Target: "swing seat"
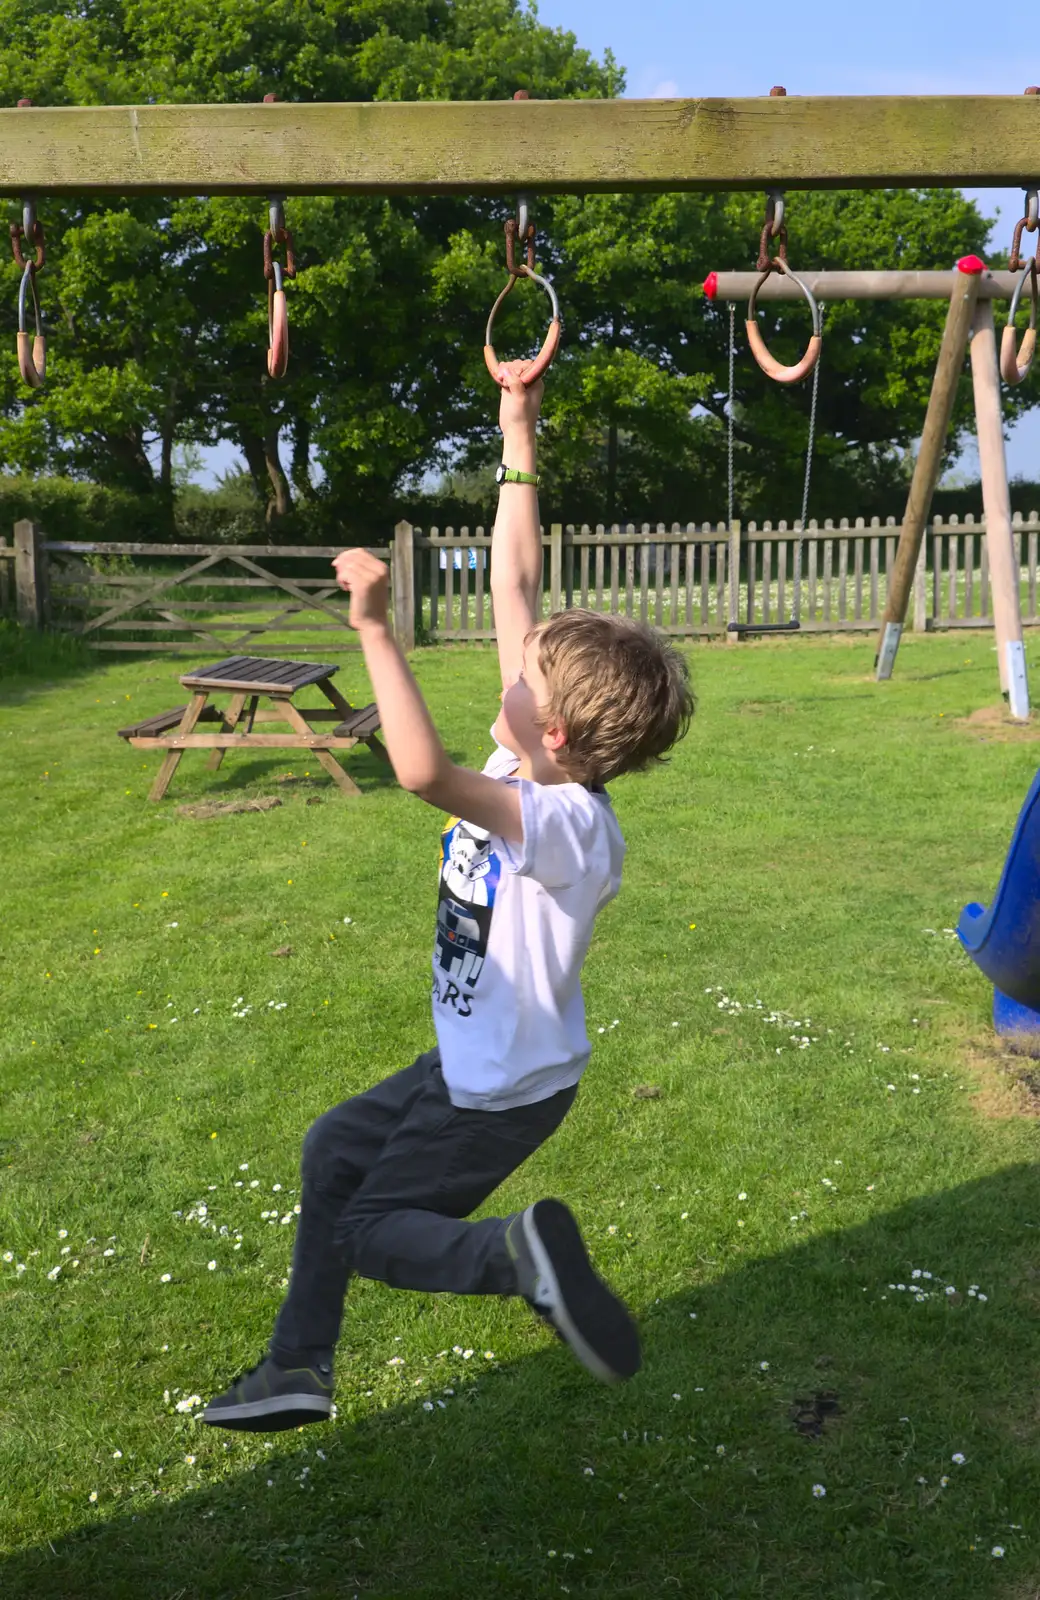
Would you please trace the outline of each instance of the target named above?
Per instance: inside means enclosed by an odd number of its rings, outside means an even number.
[[[997,890],[988,908],[973,902],[963,908],[956,933],[964,949],[1001,994],[1021,1006],[1040,1009],[1040,773],[1036,774],[1017,821]]]
[[[739,635],[750,634],[790,633],[800,631],[801,623],[797,620],[791,620],[785,623],[769,624],[763,623],[759,624],[731,622],[727,625],[727,632]]]

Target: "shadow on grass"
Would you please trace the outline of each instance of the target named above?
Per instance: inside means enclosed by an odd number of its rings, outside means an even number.
[[[401,1404],[351,1421],[350,1326],[340,1352],[340,1419],[282,1438],[257,1466],[167,1500],[162,1495],[11,1556],[0,1565],[0,1590],[8,1600],[175,1600],[342,1596],[597,1596],[686,1594],[699,1600],[864,1600],[873,1597],[980,1600],[1038,1572],[1030,1538],[1040,1477],[1033,1442],[1038,1347],[1036,1261],[1040,1184],[1035,1167],[1021,1165],[740,1267],[708,1284],[695,1247],[664,1262],[669,1291],[643,1311],[645,1370],[622,1390],[601,1389],[554,1343],[509,1367],[478,1374],[456,1356],[438,1363],[431,1333],[423,1386],[411,1387],[424,1355],[402,1342]],[[197,1445],[178,1419],[160,1418],[174,1456]],[[650,1239],[620,1248],[661,1250]],[[977,1280],[987,1302],[965,1293]]]
[[[36,693],[54,686],[57,682],[89,673],[100,665],[98,653],[77,637],[56,631],[27,629],[9,618],[0,618],[0,704],[21,704]]]
[[[244,759],[239,752],[229,751],[216,773],[206,767],[207,751],[187,751],[161,804],[186,804],[244,798],[254,793],[274,793],[287,802],[295,795],[324,801],[349,800],[339,789],[334,779],[317,764],[309,751],[273,751],[270,757]],[[363,794],[399,787],[391,765],[373,754],[367,746],[361,744],[349,750],[332,753]],[[447,751],[450,761],[464,763],[464,756],[456,750]],[[307,768],[303,758],[313,763]]]

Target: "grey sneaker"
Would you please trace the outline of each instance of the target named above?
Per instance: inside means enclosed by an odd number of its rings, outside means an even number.
[[[504,1237],[517,1274],[518,1292],[559,1335],[589,1372],[606,1383],[617,1383],[633,1377],[641,1366],[641,1352],[637,1328],[625,1305],[596,1274],[588,1258],[577,1224],[568,1207],[558,1200],[544,1198],[510,1220]]]
[[[328,1420],[332,1410],[333,1381],[331,1364],[323,1362],[314,1367],[283,1368],[267,1357],[235,1381],[225,1393],[211,1400],[200,1417],[207,1424],[242,1431],[284,1431],[309,1423]]]

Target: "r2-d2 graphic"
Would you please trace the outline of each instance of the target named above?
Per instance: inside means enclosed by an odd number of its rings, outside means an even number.
[[[476,907],[462,905],[446,895],[439,903],[437,918],[437,964],[439,969],[459,982],[471,987],[475,984],[483,965],[486,942],[482,937],[481,927],[474,914]]]

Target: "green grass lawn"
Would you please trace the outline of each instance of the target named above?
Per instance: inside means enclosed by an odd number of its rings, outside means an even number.
[[[439,816],[397,789],[367,752],[346,758],[364,794],[347,801],[320,768],[290,754],[229,757],[218,774],[189,752],[161,806],[145,799],[159,760],[116,739],[115,728],[182,700],[170,659],[94,662],[71,646],[18,647],[8,629],[0,707],[0,826],[5,864],[0,956],[0,1588],[5,1600],[364,1596],[691,1596],[696,1600],[1028,1599],[1040,1585],[1036,1446],[1040,1207],[1029,1091],[992,1042],[987,985],[950,934],[965,900],[991,896],[1039,748],[965,716],[998,700],[992,636],[906,637],[891,684],[872,683],[872,638],[689,647],[700,708],[668,769],[619,781],[612,792],[630,852],[622,894],[602,915],[584,976],[593,1058],[568,1121],[487,1208],[512,1210],[547,1192],[573,1204],[601,1269],[639,1314],[645,1370],[621,1390],[600,1389],[519,1302],[399,1293],[369,1282],[352,1285],[339,1357],[336,1421],[268,1439],[201,1428],[190,1413],[263,1352],[290,1261],[301,1139],[314,1116],[427,1049]],[[474,766],[486,757],[498,690],[493,649],[420,650],[413,664],[449,750]],[[280,808],[198,821],[176,814],[186,801],[278,794]],[[336,682],[353,701],[369,698],[361,656],[345,657]]]

